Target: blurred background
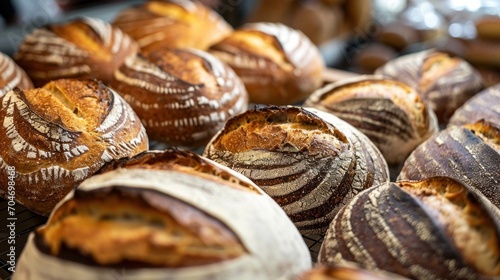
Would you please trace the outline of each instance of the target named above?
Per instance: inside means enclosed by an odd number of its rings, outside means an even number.
[[[431,48],[436,48],[464,58],[481,71],[486,82],[491,85],[500,81],[500,0],[305,0],[276,0],[272,1],[228,0],[201,0],[220,14],[235,27],[254,21],[282,22],[305,33],[320,49],[329,67],[360,73],[369,73],[389,60],[400,55]],[[35,28],[53,22],[66,20],[84,15],[111,21],[119,11],[128,6],[146,1],[134,0],[2,0],[0,6],[1,15],[0,20],[0,50],[8,54],[14,53],[23,37]]]

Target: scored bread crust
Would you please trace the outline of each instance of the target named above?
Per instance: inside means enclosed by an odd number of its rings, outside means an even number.
[[[48,25],[48,26],[36,29],[25,37],[18,50],[14,55],[14,59],[26,72],[33,82],[35,86],[40,87],[53,80],[64,78],[95,78],[107,84],[110,82],[114,71],[122,64],[126,57],[136,53],[138,49],[137,43],[119,29],[99,19],[85,17],[65,23]]]
[[[111,86],[129,103],[141,119],[151,139],[169,144],[174,146],[195,147],[203,145],[218,131],[229,118],[246,110],[248,102],[248,95],[242,82],[229,67],[213,56],[206,52],[193,49],[177,50],[165,49],[129,58],[115,73]]]
[[[324,62],[316,46],[301,32],[277,23],[251,23],[243,26],[227,37],[211,47],[209,51],[233,68],[243,81],[249,94],[251,103],[282,105],[289,105],[303,100],[322,84],[322,73],[324,69]]]
[[[149,1],[143,4],[126,9],[119,13],[112,23],[136,40],[143,52],[149,52],[166,48],[194,48],[204,50],[213,44],[219,41],[228,35],[233,31],[232,27],[217,13],[198,1],[178,0],[167,0],[163,1]]]
[[[491,86],[475,95],[454,112],[447,126],[471,124],[483,119],[492,123],[500,124],[500,103],[500,84],[495,84],[497,85]]]
[[[27,75],[25,71],[21,68],[8,56],[0,52],[0,97],[4,95],[9,91],[17,87],[21,89],[29,89],[34,87],[30,79]]]
[[[118,272],[122,276],[140,279],[283,279],[311,268],[310,254],[300,234],[276,203],[249,180],[240,174],[192,153],[168,150],[147,152],[128,160],[121,160],[104,168],[103,173],[92,177],[83,182],[76,191],[69,194],[54,210],[46,226],[31,235],[25,250],[20,258],[16,273],[20,279],[33,279],[26,276],[36,275],[37,279],[53,279],[59,268],[83,279],[108,279]],[[73,259],[48,253],[35,239],[36,235],[43,237],[51,244],[57,244],[61,236],[73,244],[73,249],[85,252],[85,248],[94,247],[92,238],[99,238],[98,243],[104,243],[102,255],[113,256],[116,252],[122,259],[128,259],[125,247],[121,240],[135,248],[147,247],[148,243],[160,243],[147,250],[165,250],[159,253],[155,252],[162,264],[155,263],[154,254],[131,254],[132,258],[139,256],[140,262],[133,266],[126,262],[104,265],[93,262],[83,262],[83,258]],[[111,209],[118,214],[131,211],[134,224],[128,231],[118,230],[112,237],[98,233],[85,240],[86,230],[82,234],[75,232],[76,237],[60,231],[70,230],[59,223],[72,222],[70,218],[104,214],[102,223],[109,222],[109,232],[120,229],[124,226],[123,215],[106,215]],[[85,204],[86,198],[92,204],[78,213],[72,211],[74,203]],[[146,237],[137,233],[145,228],[155,233]],[[113,246],[105,246],[105,238],[116,239]],[[162,227],[160,223],[168,220],[170,227]],[[118,199],[124,203],[118,201],[116,194],[128,194]],[[161,245],[171,245],[174,250]],[[139,235],[137,242],[132,240]],[[176,242],[168,243],[173,238]]]
[[[389,165],[400,165],[417,146],[439,130],[436,116],[426,105],[415,90],[400,82],[386,79],[381,76],[366,75],[327,85],[317,90],[305,101],[304,105],[331,113],[349,123],[368,136],[382,153]]]
[[[480,195],[474,195],[467,186],[447,177],[434,177],[419,181],[399,181],[395,183],[386,183],[362,192],[347,204],[334,219],[325,237],[319,253],[318,262],[323,265],[341,263],[345,261],[356,262],[362,267],[368,269],[381,269],[413,279],[494,279],[500,275],[500,228],[498,217],[488,209],[490,202]]]
[[[148,139],[144,128],[130,106],[117,94],[97,81],[54,80],[42,88],[26,90],[13,89],[1,98],[0,119],[4,124],[0,130],[0,143],[3,148],[0,152],[0,166],[3,173],[0,177],[1,193],[5,196],[8,192],[8,170],[15,169],[16,200],[31,210],[43,215],[48,215],[57,202],[81,181],[90,176],[107,161],[136,154],[148,149]]]

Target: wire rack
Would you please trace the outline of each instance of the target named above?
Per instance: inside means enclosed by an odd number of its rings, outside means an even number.
[[[35,229],[44,224],[47,220],[47,218],[36,214],[16,203],[15,210],[15,247],[15,254],[17,261],[27,241],[29,234]],[[9,237],[11,233],[7,226],[10,221],[7,220],[8,214],[8,205],[6,200],[0,198],[0,218],[1,222],[0,235],[0,278],[5,280],[10,279],[12,274],[8,269],[12,266],[7,262],[9,259],[8,255],[10,250]],[[315,262],[324,236],[316,235],[302,236],[311,254],[311,259]]]

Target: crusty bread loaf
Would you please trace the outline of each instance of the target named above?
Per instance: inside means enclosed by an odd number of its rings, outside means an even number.
[[[284,279],[311,268],[310,255],[301,236],[286,215],[274,201],[244,176],[190,152],[167,150],[142,153],[128,161],[120,161],[107,167],[104,172],[85,181],[61,202],[53,212],[47,224],[31,235],[27,245],[20,258],[14,279],[104,279],[111,279],[119,270],[123,278],[156,280],[163,279],[263,279],[267,280]]]
[[[416,180],[423,179],[434,176],[446,176],[454,178],[470,186],[474,187],[474,191],[483,193],[493,204],[500,208],[500,124],[483,121],[463,126],[451,126],[430,138],[415,149],[405,162],[398,179],[403,180]]]
[[[319,255],[318,262],[324,265],[332,265],[346,261],[356,262],[366,269],[381,269],[413,279],[497,279],[500,275],[500,217],[491,212],[489,206],[490,202],[481,195],[474,195],[465,185],[446,177],[434,177],[420,181],[403,181],[383,184],[369,189],[357,195],[340,211],[331,224],[323,242]]]
[[[455,111],[450,120],[448,126],[455,125],[471,124],[481,120],[482,119],[494,124],[500,124],[500,84],[497,84],[486,89],[477,94],[466,102],[466,103]]]
[[[253,23],[245,25],[220,42],[210,47],[210,52],[233,68],[243,81],[250,96],[250,102],[255,103],[281,105],[293,104],[304,99],[322,84],[322,73],[324,69],[324,62],[316,46],[301,32],[281,24],[263,23]]]
[[[468,99],[483,89],[483,82],[481,77],[477,71],[469,64],[461,58],[448,56],[447,54],[430,50],[403,56],[393,60],[376,70],[375,74],[380,74],[405,83],[418,91],[423,99],[433,110],[436,114],[440,123],[445,125],[455,110],[465,103]]]
[[[0,193],[6,195],[8,184],[8,168],[15,168],[15,199],[29,209],[43,215],[48,215],[57,202],[61,199],[80,182],[90,176],[107,161],[136,154],[148,149],[148,140],[143,126],[129,105],[118,95],[97,81],[64,79],[51,82],[42,88],[25,90],[15,89],[1,97],[0,118],[3,125],[0,129],[0,166],[1,170],[0,183]]]
[[[224,19],[215,12],[198,1],[180,0],[157,0],[153,1],[147,1],[142,4],[125,9],[115,18],[112,24],[118,27],[137,41],[141,49],[145,52],[157,50],[164,48],[189,48],[206,49],[211,45],[219,41],[230,34],[233,29]]]
[[[272,106],[253,109],[230,119],[222,130],[213,138],[204,151],[205,156],[245,175],[276,200],[303,234],[323,234],[328,225],[341,206],[358,192],[377,184],[388,181],[389,176],[386,162],[370,140],[346,123],[330,114],[300,107],[276,107]]]
[[[48,26],[36,29],[26,36],[14,56],[15,61],[25,70],[36,86],[40,87],[52,80],[64,78],[95,78],[108,84],[115,70],[122,64],[126,57],[136,53],[138,46],[131,38],[120,30],[101,20],[87,17],[65,23],[48,25]]]
[[[346,79],[336,83],[329,84],[317,90],[305,101],[304,105],[331,113],[342,119],[358,129],[370,138],[384,156],[389,165],[400,165],[416,147],[439,130],[437,120],[433,112],[425,104],[414,89],[401,82],[385,79],[380,76],[372,76],[368,75],[350,79]]]
[[[497,15],[493,15],[489,16],[484,16],[479,18],[474,21],[474,23],[478,37],[483,39],[500,41],[500,17]]]
[[[4,54],[0,52],[0,97],[4,95],[8,92],[16,87],[23,89],[29,89],[34,87],[30,79],[27,75],[11,58]]]
[[[246,110],[248,102],[248,95],[242,82],[232,69],[210,54],[200,50],[177,50],[165,49],[129,58],[115,73],[111,86],[129,103],[138,115],[143,123],[150,139],[162,142],[173,146],[196,147],[206,144],[210,139],[224,124],[229,118]]]

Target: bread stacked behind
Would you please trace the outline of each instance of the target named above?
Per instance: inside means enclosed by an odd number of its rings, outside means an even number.
[[[29,89],[34,87],[30,79],[27,75],[11,58],[4,54],[0,52],[0,97],[16,87],[23,89]]]
[[[48,25],[48,26],[36,29],[26,36],[14,56],[15,61],[25,70],[36,86],[40,87],[53,80],[64,78],[95,78],[106,83],[110,82],[114,71],[122,64],[126,57],[137,52],[138,46],[129,36],[120,30],[101,20],[87,17],[65,23]]]
[[[129,58],[121,68],[116,71],[111,86],[119,92],[138,114],[147,130],[150,139],[163,142],[173,146],[196,147],[206,144],[210,139],[224,124],[229,118],[246,110],[248,101],[248,95],[242,82],[232,69],[210,54],[200,50],[191,49],[187,50],[177,50],[165,49]]]
[[[233,31],[232,27],[218,14],[198,1],[180,0],[158,0],[154,1],[146,1],[145,3],[123,10],[114,20],[112,24],[118,27],[137,41],[140,47],[144,52],[148,52],[165,48],[195,48],[203,50],[227,36]]]
[[[316,46],[301,32],[281,24],[265,23],[252,23],[243,26],[221,41],[210,48],[210,52],[233,68],[243,81],[250,96],[250,102],[263,104],[286,105],[292,104],[302,101],[322,84],[322,73],[324,69],[324,62]]]
[[[48,215],[57,202],[79,183],[99,169],[104,163],[118,158],[131,156],[148,149],[148,139],[144,128],[130,106],[118,95],[97,81],[68,79],[54,81],[41,88],[25,90],[15,89],[1,97],[0,118],[3,124],[0,130],[0,167],[2,171],[0,178],[1,194],[7,193],[8,168],[15,168],[16,200],[31,210],[43,215]]]
[[[310,255],[300,234],[277,204],[244,176],[190,152],[169,150],[144,153],[134,158],[111,165],[104,172],[85,181],[62,201],[53,212],[47,224],[32,234],[20,259],[13,279],[113,279],[114,274],[126,278],[139,279],[286,279],[311,267]]]

